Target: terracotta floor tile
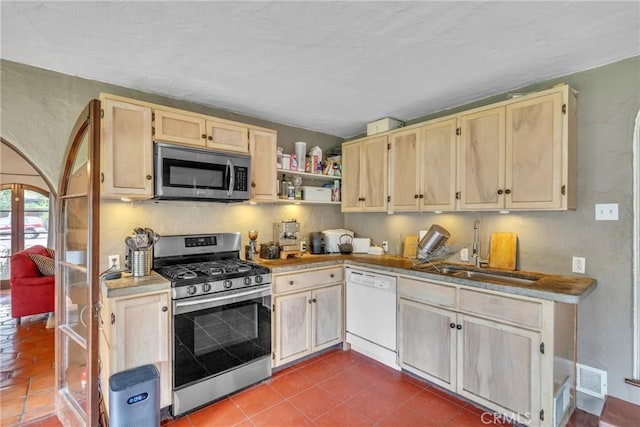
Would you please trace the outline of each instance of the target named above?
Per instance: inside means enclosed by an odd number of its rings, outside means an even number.
[[[235,425],[234,427],[255,427],[253,423],[248,419],[246,419],[246,420],[240,423]]]
[[[0,425],[4,427],[12,427],[20,425],[20,422],[21,416],[18,416],[4,417],[4,414],[2,414],[2,418],[0,418]]]
[[[285,401],[264,411],[256,416],[250,418],[250,421],[257,427],[289,427],[312,426],[314,424],[290,403]]]
[[[364,417],[358,412],[345,404],[342,404],[314,420],[315,424],[320,427],[368,427],[372,425],[371,421]]]
[[[277,377],[270,382],[270,386],[277,392],[284,397],[287,398],[308,389],[316,383],[308,377],[298,372],[294,371],[286,375],[282,375]]]
[[[10,400],[18,398],[22,398],[26,396],[28,390],[29,384],[29,379],[23,379],[18,382],[7,387],[0,388],[0,400]]]
[[[29,394],[27,398],[25,409],[26,412],[29,412],[43,406],[51,405],[55,403],[55,393],[44,391],[39,393]]]
[[[43,420],[42,421],[42,427],[62,427],[62,423],[60,422],[56,416],[52,416]]]
[[[409,409],[405,406],[402,406],[387,417],[378,425],[381,427],[405,427],[409,426],[414,427],[441,427],[441,425],[434,422]]]
[[[188,415],[188,418],[194,426],[204,426],[208,425],[215,426],[233,426],[247,419],[245,415],[231,400],[227,398],[206,407]]]
[[[49,415],[55,412],[55,404],[54,403],[44,406],[40,406],[30,410],[26,410],[23,416],[22,421],[33,421]]]
[[[47,374],[36,376],[30,378],[29,394],[41,392],[41,391],[53,389],[55,386],[55,373],[47,373]]]
[[[320,387],[316,386],[300,393],[289,399],[290,402],[308,418],[312,420],[315,419],[339,405],[341,401],[337,398]]]
[[[332,376],[341,371],[343,371],[341,367],[334,364],[329,363],[323,360],[321,360],[316,363],[311,364],[300,369],[299,372],[304,375],[308,377],[315,382],[319,382]]]
[[[273,389],[267,384],[260,384],[231,397],[231,399],[236,406],[246,415],[250,417],[285,400]]]
[[[417,395],[406,403],[406,408],[416,413],[429,422],[442,426],[451,420],[464,410],[461,407],[447,400],[426,391],[422,391]],[[468,410],[466,412],[471,414]],[[474,413],[473,415],[477,417]]]
[[[24,406],[25,398],[18,398],[14,399],[8,400],[3,399],[0,403],[0,411],[3,418],[16,416],[22,414]]]
[[[18,377],[27,378],[55,372],[51,362],[46,363],[34,363],[26,366],[22,368],[17,369],[13,372],[12,377]]]
[[[433,386],[425,390],[432,394],[448,401],[457,405],[457,406],[464,407],[468,404],[464,401],[458,398],[454,395],[437,387]]]
[[[370,387],[370,383],[359,376],[357,372],[349,370],[337,374],[318,385],[342,401],[347,400],[355,396]]]
[[[407,381],[395,379],[384,379],[373,385],[373,389],[385,394],[386,395],[404,403],[414,397],[424,389]]]
[[[472,413],[468,411],[462,411],[446,424],[447,427],[485,427],[493,424],[490,422],[491,418],[489,416],[489,420],[485,419],[481,419],[481,417],[476,414]]]
[[[189,420],[189,416],[183,416],[183,417],[173,420],[163,421],[161,424],[162,427],[192,427],[194,426],[190,419]]]
[[[376,390],[369,388],[346,402],[347,405],[359,412],[374,423],[378,423],[388,416],[392,412],[398,409],[402,405],[399,402]]]
[[[369,383],[372,384],[386,378],[390,378],[395,376],[392,369],[385,366],[381,364],[374,364],[367,362],[359,362],[349,369],[351,371],[356,371],[360,377]]]

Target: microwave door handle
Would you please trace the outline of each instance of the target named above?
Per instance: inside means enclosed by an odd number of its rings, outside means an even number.
[[[229,172],[229,185],[228,187],[227,196],[232,196],[233,192],[235,177],[234,167],[232,162],[228,158],[227,163],[227,169]]]

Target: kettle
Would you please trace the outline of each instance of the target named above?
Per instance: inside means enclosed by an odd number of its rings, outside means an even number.
[[[353,251],[353,247],[352,243],[353,239],[351,235],[349,234],[344,234],[340,236],[338,247],[340,253],[346,255],[351,254]]]

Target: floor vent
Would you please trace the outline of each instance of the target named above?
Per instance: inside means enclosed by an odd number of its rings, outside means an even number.
[[[603,370],[598,369],[577,363],[577,382],[576,391],[585,393],[592,396],[602,399],[604,399],[607,393],[607,372]]]

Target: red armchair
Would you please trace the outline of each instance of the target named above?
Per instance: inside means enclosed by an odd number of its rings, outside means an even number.
[[[54,311],[55,276],[51,275],[43,275],[39,268],[29,255],[39,255],[48,259],[52,259],[52,252],[46,248],[40,245],[36,245],[16,253],[11,256],[10,283],[11,287],[11,312],[12,318],[18,318],[18,324],[20,321],[20,317],[23,316],[45,313]]]

